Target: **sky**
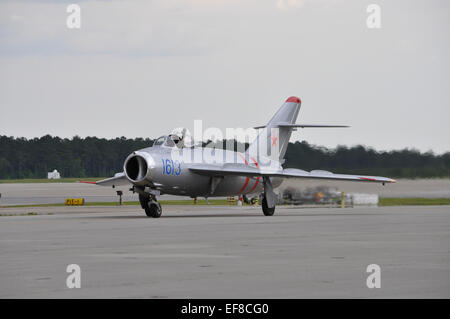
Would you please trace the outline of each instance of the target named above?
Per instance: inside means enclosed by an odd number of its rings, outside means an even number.
[[[80,136],[157,138],[177,127],[193,128],[194,120],[202,119],[204,128],[251,127],[265,124],[289,96],[299,96],[303,103],[297,122],[311,124],[344,124],[352,127],[344,129],[302,129],[292,134],[291,141],[302,141],[327,147],[365,145],[380,150],[411,148],[439,154],[450,150],[450,36],[450,2],[446,0],[369,0],[218,0],[88,1],[17,0],[0,2],[0,135],[31,138],[49,134],[62,137]],[[81,29],[69,29],[65,23],[69,15],[65,10],[73,2],[81,7]],[[368,28],[366,22],[369,15],[367,8],[372,3],[380,6],[381,28]]]

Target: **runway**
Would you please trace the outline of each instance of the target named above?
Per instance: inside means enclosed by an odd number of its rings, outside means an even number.
[[[165,206],[163,216],[159,219],[146,218],[139,206],[125,207],[75,207],[1,208],[0,213],[17,216],[0,216],[0,298],[7,298],[279,298],[450,298],[450,206],[419,207],[345,208],[347,209],[277,207],[276,216],[263,217],[259,207],[195,206]],[[366,266],[377,263],[381,268],[381,288],[369,289],[366,285]],[[66,266],[77,263],[81,269],[81,288],[66,288]]]
[[[75,198],[82,197],[88,202],[118,202],[117,190],[123,190],[123,201],[138,201],[138,196],[128,191],[130,186],[121,186],[114,189],[110,187],[103,187],[91,184],[77,183],[6,183],[0,185],[0,205],[4,206],[11,205],[36,204],[63,203],[66,198]],[[450,198],[450,179],[434,179],[398,180],[395,184],[383,186],[377,184],[367,183],[360,183],[336,181],[323,181],[287,179],[283,183],[279,189],[280,191],[288,187],[294,187],[298,189],[303,189],[309,187],[325,186],[336,187],[339,191],[343,191],[347,193],[362,193],[377,194],[382,197],[425,197],[430,198],[443,197]],[[185,197],[166,195],[161,195],[160,200],[185,199],[189,199],[189,197]]]
[[[0,206],[17,205],[46,204],[64,203],[66,198],[84,198],[86,202],[118,202],[119,198],[116,193],[117,190],[123,190],[123,201],[138,201],[138,195],[134,194],[129,191],[130,186],[122,186],[114,188],[81,183],[6,183],[0,185],[0,194],[2,194],[0,201]],[[163,195],[159,198],[162,200],[183,199],[189,199],[189,197]]]

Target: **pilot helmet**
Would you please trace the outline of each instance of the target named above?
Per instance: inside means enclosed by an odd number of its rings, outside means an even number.
[[[176,143],[176,144],[182,140],[182,136],[178,134],[172,134],[168,136]]]

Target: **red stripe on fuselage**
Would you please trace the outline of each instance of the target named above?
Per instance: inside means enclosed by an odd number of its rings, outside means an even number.
[[[258,185],[260,180],[260,176],[259,175],[256,179],[256,181],[254,185],[248,193],[252,193],[256,188]],[[258,167],[258,164],[256,160],[252,157],[250,157],[253,162],[255,163],[256,167]]]
[[[248,178],[250,177],[246,177],[245,183],[244,184],[240,191],[237,193],[240,194],[245,190],[248,185],[250,179]],[[244,156],[240,153],[238,153],[239,155],[247,166],[249,165],[247,161]]]

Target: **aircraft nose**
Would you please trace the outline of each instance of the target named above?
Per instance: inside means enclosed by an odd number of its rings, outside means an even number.
[[[151,176],[150,172],[153,167],[154,169],[155,163],[151,155],[145,152],[136,151],[129,155],[125,161],[124,166],[124,171],[127,178],[131,183],[138,185],[142,185],[147,184],[151,180]]]

